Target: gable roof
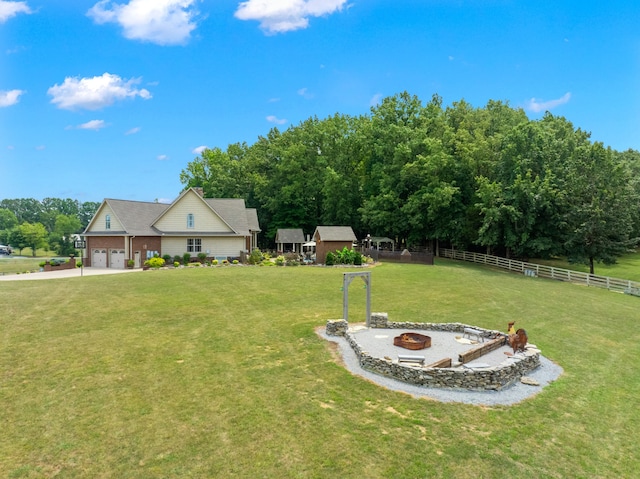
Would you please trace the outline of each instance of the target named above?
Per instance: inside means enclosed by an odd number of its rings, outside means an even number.
[[[247,219],[247,214],[244,199],[203,199],[219,217],[236,233],[245,236],[250,236],[249,225]]]
[[[218,199],[202,198],[194,189],[187,189],[173,203],[169,204],[109,199],[105,199],[95,215],[85,230],[84,234],[95,235],[115,235],[156,236],[165,233],[153,226],[177,203],[189,192],[193,193],[234,232],[229,235],[250,236],[252,231],[260,231],[256,209],[246,209],[244,199]],[[120,231],[90,231],[95,219],[105,206],[109,207],[124,229]],[[175,234],[188,233],[184,232],[169,232]],[[200,232],[201,235],[207,232]]]
[[[257,212],[256,208],[247,208],[246,210],[248,226],[250,231],[255,232],[260,232],[261,230],[259,224]]]
[[[100,232],[101,235],[108,234],[127,234],[139,236],[150,236],[157,235],[157,231],[152,228],[152,222],[157,217],[171,205],[161,203],[111,199],[105,199],[102,204],[85,230],[84,234],[88,233],[99,213],[107,205],[123,227],[124,231],[116,231]]]
[[[295,229],[277,229],[275,241],[277,243],[289,244],[290,243],[304,243],[305,241],[303,230],[300,228]]]
[[[314,238],[318,238],[322,241],[358,241],[351,227],[349,226],[317,226],[314,234]]]

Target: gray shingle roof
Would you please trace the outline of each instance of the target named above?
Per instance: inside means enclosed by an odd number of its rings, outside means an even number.
[[[172,205],[168,204],[111,199],[104,200],[122,225],[125,230],[118,232],[111,231],[107,234],[123,234],[139,236],[156,236],[161,234],[153,225],[163,213],[167,211]],[[256,209],[246,209],[244,199],[203,199],[216,214],[239,236],[249,236],[251,231],[260,231]],[[104,235],[108,232],[97,232],[92,234]],[[181,234],[186,232],[168,232],[172,234]],[[201,232],[203,236],[212,232]],[[188,234],[194,234],[193,230]]]
[[[317,226],[314,234],[314,238],[316,238],[318,234],[321,241],[358,241],[351,227],[349,226]]]
[[[304,234],[302,229],[278,229],[276,233],[276,243],[290,244],[291,243],[304,243],[305,241]]]

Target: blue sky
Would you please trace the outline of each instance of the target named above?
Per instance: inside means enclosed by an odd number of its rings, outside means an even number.
[[[546,110],[565,118],[614,150],[640,149],[640,5],[633,1],[507,0],[197,0],[0,0],[0,198],[72,198],[84,202],[114,198],[147,201],[171,201],[180,194],[179,174],[204,146],[226,148],[231,142],[253,143],[275,126],[283,130],[312,116],[324,118],[335,113],[354,115],[366,114],[380,99],[406,90],[427,102],[437,92],[447,106],[462,99],[480,108],[491,98],[524,108],[530,119],[540,118]]]

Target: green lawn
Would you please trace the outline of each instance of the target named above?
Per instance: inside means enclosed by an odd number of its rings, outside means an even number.
[[[437,266],[386,264],[371,269],[373,311],[387,311],[391,320],[462,322],[503,331],[510,320],[527,329],[530,341],[563,367],[566,373],[536,396],[509,408],[440,403],[389,391],[353,375],[336,363],[332,349],[313,330],[342,314],[342,269],[311,267],[231,267],[170,270],[46,281],[0,282],[0,404],[2,427],[0,438],[0,477],[17,478],[467,478],[632,478],[640,468],[640,411],[636,405],[640,394],[640,298],[598,289],[511,274],[453,261],[437,260]],[[350,288],[350,321],[363,321],[365,291],[358,280]]]

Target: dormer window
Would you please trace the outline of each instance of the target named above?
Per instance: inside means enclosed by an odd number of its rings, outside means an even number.
[[[189,229],[193,229],[194,227],[194,215],[190,213],[187,216],[187,228]]]
[[[105,228],[106,230],[110,230],[111,226],[111,218],[109,214],[108,213],[105,217]]]

